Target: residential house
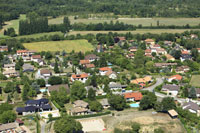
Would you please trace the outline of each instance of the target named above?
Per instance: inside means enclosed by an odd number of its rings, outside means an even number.
[[[85,60],[90,60],[88,61],[92,62],[96,60],[99,60],[99,57],[94,54],[90,54],[85,56]]]
[[[39,62],[42,58],[41,59],[41,55],[32,55],[31,57],[31,61],[39,63]]]
[[[110,89],[111,90],[113,91],[114,89],[114,91],[119,90],[123,89],[122,88],[122,87],[121,83],[111,82],[110,82],[108,86]]]
[[[44,60],[40,59],[38,61],[39,66],[41,66],[45,65],[45,64]]]
[[[186,60],[192,60],[192,56],[187,54],[182,54],[180,58],[181,62],[185,61]]]
[[[0,46],[0,52],[7,52],[8,51],[8,47],[6,46]]]
[[[30,64],[25,64],[21,67],[23,68],[23,72],[33,72],[34,70],[34,66]]]
[[[49,65],[51,69],[54,69],[55,65],[55,63],[52,63]],[[58,62],[58,67],[60,67],[61,66]]]
[[[86,64],[85,67],[88,68],[94,69],[95,67],[95,65],[93,64]]]
[[[85,83],[87,80],[89,76],[87,73],[82,73],[84,74],[74,74],[71,76],[71,80],[72,82],[77,81],[81,81],[79,82]]]
[[[189,55],[191,53],[187,50],[182,50],[181,53],[183,55]]]
[[[180,87],[176,85],[172,85],[168,84],[169,85],[163,85],[162,90],[162,91],[167,93],[167,95],[170,95],[175,97],[176,96],[177,96],[180,89]]]
[[[22,58],[24,61],[25,62],[31,61],[31,57],[35,52],[34,51],[22,50],[17,50],[17,55],[18,57],[22,57]]]
[[[168,62],[169,61],[175,61],[175,58],[169,54],[164,55],[166,56]]]
[[[3,74],[4,75],[8,78],[11,77],[18,77],[19,75],[19,73],[17,71],[13,70],[6,70],[8,71],[4,71]]]
[[[172,119],[177,118],[178,117],[178,113],[173,109],[171,110],[169,110],[168,113]]]
[[[156,49],[158,54],[165,55],[167,54],[167,51],[163,48],[158,48]]]
[[[38,77],[40,78],[47,79],[52,76],[52,72],[48,69],[42,69],[38,70]]]
[[[80,60],[79,64],[83,66],[87,65],[85,64],[90,64],[90,61],[88,60]]]
[[[192,39],[198,39],[198,35],[194,34],[191,34],[190,37]]]
[[[178,64],[176,63],[155,63],[154,67],[155,66],[156,67],[163,68],[171,66],[176,66]]]
[[[146,39],[145,42],[147,45],[155,45],[155,41],[152,39]]]
[[[164,45],[171,46],[172,46],[173,42],[171,41],[164,41]]]
[[[134,79],[136,80],[131,80],[131,83],[134,84],[140,85],[141,89],[142,88],[147,84],[145,83],[151,83],[152,81],[152,77],[148,76],[147,76],[143,78]]]
[[[187,66],[181,66],[176,68],[176,73],[185,73],[189,71],[191,69]]]
[[[110,107],[110,105],[107,98],[103,99],[100,101],[100,102],[104,109],[106,109]]]
[[[168,78],[167,79],[168,82],[172,82],[173,80],[180,81],[182,80],[182,76],[180,75],[174,75]]]
[[[198,52],[199,54],[200,52],[200,48],[197,48]]]
[[[115,37],[114,39],[115,43],[122,43],[126,41],[126,38],[124,37]]]
[[[19,125],[15,122],[11,123],[3,124],[0,125],[0,133],[16,133],[15,129],[16,131],[16,129]]]
[[[52,109],[49,103],[48,99],[42,98],[44,99],[34,100],[30,100],[26,101],[25,105],[26,103],[26,106],[24,107],[18,107],[16,110],[16,111],[18,114],[19,115],[24,115],[22,116],[35,113],[40,112],[49,111],[53,110]]]
[[[90,89],[91,89],[95,90],[96,94],[96,96],[105,95],[107,94],[105,93],[104,93],[103,89],[94,87],[92,86],[86,86],[85,88],[87,92],[87,94]]]
[[[130,53],[125,56],[128,58],[129,58],[133,59],[135,55],[134,53]]]
[[[133,92],[129,93],[125,93],[124,96],[125,100],[126,98],[126,101],[140,101],[141,100],[143,96],[141,92]]]
[[[99,68],[99,71],[100,75],[104,76],[104,74],[105,76],[108,71],[112,71],[112,68],[106,67],[101,67],[103,68]]]
[[[73,103],[74,108],[70,110],[70,114],[73,115],[84,115],[89,113],[89,108],[88,110],[89,104],[87,102],[80,100],[78,100]]]
[[[149,55],[150,54],[151,56],[152,51],[151,53],[151,49],[146,49],[145,51],[145,55]]]
[[[70,90],[68,84],[63,84],[59,85],[53,85],[48,87],[48,91],[47,92],[50,97],[50,93],[54,91],[58,91],[57,92],[61,89],[59,88],[65,88],[68,94],[70,94]]]
[[[134,46],[129,48],[129,52],[133,53],[137,53],[136,52],[138,48]]]
[[[200,112],[200,108],[198,104],[190,101],[188,102],[183,104],[182,107],[184,110],[187,110],[191,112],[191,113],[195,113],[199,114]]]
[[[5,71],[14,70],[15,70],[15,63],[11,63],[13,64],[4,64],[3,70],[4,69]]]
[[[111,70],[105,73],[105,75],[109,77],[111,79],[117,79],[117,73]]]

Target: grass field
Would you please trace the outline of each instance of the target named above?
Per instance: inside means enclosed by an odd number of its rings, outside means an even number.
[[[200,75],[193,75],[190,82],[191,85],[196,87],[200,87]]]
[[[63,33],[59,32],[50,32],[48,33],[41,33],[29,35],[19,36],[15,37],[16,39],[27,38],[34,38],[34,39],[42,37],[56,34],[61,35],[63,35]]]
[[[53,52],[57,51],[61,51],[65,50],[67,52],[71,52],[73,49],[75,52],[79,52],[79,51],[83,52],[90,51],[94,49],[92,45],[86,40],[66,40],[64,41],[51,41],[41,42],[25,43],[22,45],[26,46],[24,47],[30,50],[34,50],[38,52],[45,51],[51,51]]]
[[[196,25],[200,24],[200,18],[127,18],[109,19],[78,19],[74,20],[74,17],[71,16],[69,17],[72,24],[75,23],[81,22],[86,24],[93,23],[100,23],[107,22],[109,23],[112,19],[114,23],[115,22],[118,20],[118,21],[123,22],[129,24],[137,25],[142,24],[144,26],[155,26],[157,25],[157,21],[159,21],[159,24],[162,25],[176,25],[180,26],[188,24],[192,25]],[[58,24],[63,23],[63,16],[60,17],[52,19],[49,19],[49,24]]]

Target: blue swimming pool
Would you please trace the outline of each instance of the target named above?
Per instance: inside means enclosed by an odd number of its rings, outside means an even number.
[[[47,91],[47,89],[40,89],[41,94],[42,93]]]
[[[139,104],[137,103],[133,103],[129,105],[131,106],[130,107],[138,108],[139,106]]]

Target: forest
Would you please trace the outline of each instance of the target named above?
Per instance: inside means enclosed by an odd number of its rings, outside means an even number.
[[[3,22],[20,17],[19,14],[26,14],[30,12],[35,11],[41,16],[51,16],[56,17],[56,16],[73,14],[77,15],[85,13],[85,14],[106,13],[112,13],[115,15],[129,15],[132,17],[200,17],[200,8],[199,10],[200,1],[193,0],[187,1],[189,0],[172,0],[174,1],[168,0],[89,0],[91,1],[85,0],[1,0],[0,5],[0,26],[2,26]]]

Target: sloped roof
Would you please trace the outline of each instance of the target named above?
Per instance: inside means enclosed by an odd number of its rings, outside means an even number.
[[[107,67],[103,67],[98,69],[101,71],[108,71],[113,69],[108,67]]]
[[[141,92],[134,92],[130,93],[125,93],[124,96],[125,99],[131,98],[135,98],[133,99],[137,101],[140,100],[141,100],[143,96]]]
[[[86,73],[82,73],[84,74],[76,74],[78,75],[74,74],[72,76],[73,79],[86,78],[88,77],[88,74]]]

